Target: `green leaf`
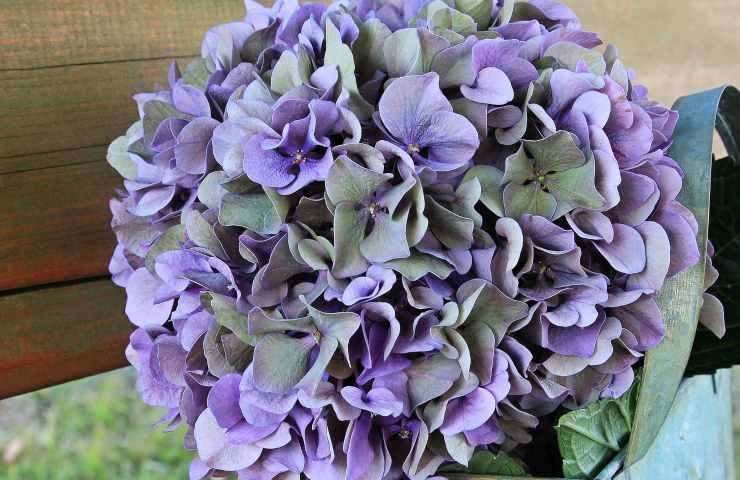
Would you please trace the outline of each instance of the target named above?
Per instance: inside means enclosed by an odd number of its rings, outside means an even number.
[[[630,390],[618,399],[600,400],[583,409],[573,411],[561,416],[556,427],[558,443],[563,461],[563,470],[566,478],[577,478],[590,479],[597,475],[627,444],[633,424],[640,386],[639,375]]]
[[[720,103],[716,125],[723,140],[729,156],[713,163],[712,168],[711,201],[711,215],[709,225],[709,237],[715,248],[716,255],[712,260],[719,273],[719,279],[709,291],[723,303],[727,330],[724,337],[720,339],[704,327],[698,329],[687,368],[687,374],[713,373],[718,369],[727,368],[740,363],[740,297],[737,293],[737,286],[740,282],[740,218],[738,214],[740,204],[736,190],[736,183],[740,178],[740,151],[737,146],[740,141],[740,92],[730,87],[724,94]]]
[[[227,194],[223,197],[221,209],[219,211],[219,223],[225,226],[239,226],[264,235],[274,234],[278,232],[282,222],[274,207],[273,203],[267,195],[259,193],[245,195]]]
[[[527,471],[522,462],[514,458],[503,451],[496,453],[484,450],[478,450],[473,455],[469,462],[467,467],[460,464],[447,465],[440,469],[440,473],[463,473],[471,475],[489,475],[528,476]]]
[[[136,165],[131,158],[128,149],[128,140],[127,136],[120,136],[111,143],[107,151],[106,159],[111,166],[123,177],[127,179],[132,180],[136,178],[138,170]]]
[[[657,298],[666,324],[666,335],[662,343],[646,355],[642,390],[626,463],[632,465],[639,461],[652,445],[667,416],[679,387],[691,350],[697,326],[705,280],[705,262],[699,264],[669,279],[664,285]],[[731,137],[737,138],[738,127],[737,112],[739,92],[733,87],[724,87],[680,98],[674,106],[680,116],[669,155],[679,163],[685,172],[683,187],[678,200],[692,211],[699,225],[698,240],[700,256],[704,256],[708,237],[710,184],[712,165],[712,148],[715,122],[726,144],[730,145],[727,151],[733,151]],[[731,219],[717,216],[718,221],[730,223]],[[720,110],[723,120],[716,121]],[[719,258],[723,253],[719,248]]]

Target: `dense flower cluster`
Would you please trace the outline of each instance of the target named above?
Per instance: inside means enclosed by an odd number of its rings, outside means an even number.
[[[446,462],[466,463],[476,449],[509,450],[529,440],[539,418],[560,407],[577,408],[597,399],[619,396],[633,383],[633,365],[664,337],[664,325],[654,297],[666,278],[699,262],[695,218],[676,199],[682,184],[682,169],[666,155],[678,114],[650,101],[611,46],[600,54],[598,35],[583,31],[573,11],[553,0],[340,0],[328,6],[280,0],[270,9],[250,3],[246,19],[212,28],[203,40],[202,57],[182,74],[173,65],[167,90],[135,96],[141,119],[110,146],[108,160],[125,179],[125,190],[110,203],[118,246],[109,265],[115,282],[127,290],[126,314],[137,327],[126,354],[138,372],[138,387],[145,403],[168,409],[165,421],[189,426],[185,446],[197,451],[190,478],[237,471],[240,479],[291,478],[369,480],[430,477]]]

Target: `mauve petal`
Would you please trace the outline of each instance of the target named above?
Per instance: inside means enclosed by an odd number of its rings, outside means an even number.
[[[263,135],[255,135],[247,141],[244,148],[245,152],[244,161],[244,171],[251,180],[261,185],[276,188],[284,187],[290,184],[296,177],[292,170],[292,158],[283,156],[275,150],[263,150],[262,143],[265,138]]]
[[[647,256],[645,243],[639,232],[632,227],[621,224],[614,224],[614,237],[613,241],[608,243],[605,241],[593,242],[596,248],[615,270],[623,273],[632,274],[640,273],[645,269]]]
[[[552,102],[547,112],[554,118],[576,99],[588,91],[597,90],[604,86],[604,81],[600,78],[590,73],[575,73],[565,69],[558,69],[553,74],[551,78]]]
[[[184,172],[196,175],[204,174],[207,170],[209,160],[213,155],[210,144],[214,129],[219,125],[219,122],[211,118],[200,117],[195,119],[191,122],[178,134],[177,143],[174,150],[177,167]]]
[[[386,417],[390,416],[394,417],[400,415],[403,409],[403,402],[396,398],[394,394],[389,390],[384,388],[375,388],[366,393],[357,387],[347,386],[342,389],[341,393],[343,398],[351,405],[359,409],[367,411],[380,416]]]
[[[659,211],[650,219],[662,225],[668,235],[671,246],[671,256],[668,277],[672,276],[696,264],[700,259],[700,254],[696,238],[696,234],[692,226],[679,211],[680,206],[675,203],[669,207]]]
[[[584,328],[576,326],[564,327],[550,326],[547,330],[547,339],[545,347],[556,353],[569,356],[575,356],[583,358],[588,358],[592,356],[596,348],[596,343],[600,332],[607,317],[602,314],[601,319]]]
[[[235,374],[229,374],[219,379],[210,391],[207,398],[207,405],[213,414],[218,424],[223,428],[229,429],[243,419],[239,404],[239,386],[241,379],[241,375]]]
[[[632,107],[634,114],[634,122],[628,129],[622,129],[612,130],[607,127],[606,131],[611,143],[616,157],[622,169],[632,168],[640,163],[644,155],[649,152],[653,142],[652,122],[649,116],[640,106],[633,103]]]
[[[619,319],[623,327],[628,330],[636,337],[637,341],[635,348],[644,352],[658,345],[665,335],[665,327],[661,311],[654,299],[648,296],[643,296],[637,301],[631,304],[613,310],[612,315]]]
[[[174,197],[176,190],[176,186],[163,186],[161,187],[153,188],[146,191],[138,200],[135,207],[129,209],[129,212],[134,215],[142,217],[153,215],[168,206]]]
[[[198,117],[211,117],[211,112],[210,105],[203,91],[191,85],[180,82],[173,88],[172,95],[173,105],[181,112],[189,114]]]
[[[302,27],[305,22],[312,18],[319,22],[326,10],[326,6],[319,3],[309,3],[302,6],[292,13],[292,15],[283,21],[278,29],[276,36],[276,41],[281,42],[290,47],[298,43],[298,37]]]
[[[576,210],[566,215],[566,219],[573,230],[579,237],[592,240],[605,240],[607,243],[613,241],[614,235],[613,225],[607,216],[602,213],[588,210]]]
[[[439,86],[439,76],[435,73],[429,73],[424,75],[411,75],[394,80],[385,91],[378,104],[378,112],[384,126],[390,134],[399,140],[408,144],[416,142],[422,133],[421,129],[428,124],[433,114],[443,111],[452,113],[452,107]]]
[[[475,102],[492,105],[503,105],[508,103],[514,99],[514,91],[511,82],[504,72],[497,68],[493,67],[488,67],[481,70],[478,74],[474,86],[461,85],[460,89],[463,95],[467,98]]]
[[[669,269],[671,256],[671,246],[669,238],[665,231],[660,224],[648,221],[643,223],[636,228],[645,241],[646,251],[650,253],[647,257],[647,264],[645,270],[637,274],[629,276],[627,280],[626,288],[630,290],[651,290],[656,292],[662,288]]]
[[[428,124],[424,130],[420,132],[417,138],[418,145],[428,149],[427,159],[415,154],[415,159],[437,171],[450,171],[462,166],[468,162],[479,147],[479,138],[475,127],[464,117],[455,113],[442,111],[432,115]]]
[[[657,204],[661,194],[656,183],[649,177],[628,171],[622,171],[622,182],[619,188],[621,201],[617,206],[609,211],[609,215],[615,222],[633,226],[641,225],[653,212]]]
[[[494,414],[496,406],[496,400],[492,394],[487,390],[483,388],[477,388],[464,397],[451,400],[448,405],[443,424],[440,428],[440,432],[447,436],[453,435],[475,429],[481,426]]]
[[[227,471],[237,471],[248,467],[257,461],[263,449],[250,444],[231,444],[228,439],[226,431],[219,426],[212,412],[205,410],[195,423],[194,433],[199,457],[211,468]]]
[[[127,299],[125,312],[132,323],[140,327],[150,327],[163,325],[168,319],[172,310],[174,300],[165,301],[159,304],[154,304],[154,296],[161,283],[158,279],[151,275],[146,268],[139,268],[131,275],[126,289]]]

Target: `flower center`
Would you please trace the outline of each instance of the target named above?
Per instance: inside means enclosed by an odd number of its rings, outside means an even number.
[[[420,146],[418,144],[414,143],[407,145],[407,150],[409,154],[418,154],[421,150]]]
[[[321,332],[316,328],[315,327],[311,333],[311,334],[314,340],[317,345],[320,344],[322,336]]]
[[[294,155],[293,165],[299,165],[303,163],[306,159],[306,157],[305,153],[301,150],[297,150]]]
[[[377,203],[373,202],[368,205],[367,209],[369,213],[372,218],[375,218],[377,214],[382,207]]]
[[[411,433],[408,429],[404,427],[397,433],[398,437],[404,440],[408,439],[410,437]]]

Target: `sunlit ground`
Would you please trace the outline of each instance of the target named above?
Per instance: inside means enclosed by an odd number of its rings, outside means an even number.
[[[182,448],[183,430],[167,434],[155,426],[160,412],[142,404],[137,397],[134,386],[134,372],[129,368],[56,387],[0,402],[0,480],[161,480],[186,480],[190,454]],[[740,368],[735,368],[735,441],[736,461],[740,460],[740,373]]]

